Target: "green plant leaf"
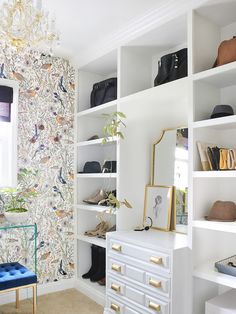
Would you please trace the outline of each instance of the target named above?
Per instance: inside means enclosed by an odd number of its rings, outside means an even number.
[[[116,135],[122,139],[124,139],[124,137],[123,133],[119,131],[119,132],[116,133]]]
[[[122,112],[117,112],[117,116],[121,117],[122,118],[126,118],[126,115]]]

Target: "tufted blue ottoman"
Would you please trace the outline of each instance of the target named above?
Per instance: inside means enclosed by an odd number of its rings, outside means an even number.
[[[28,288],[32,287],[33,289],[33,314],[36,314],[36,292],[37,276],[32,272],[25,267],[20,264],[16,262],[12,263],[8,263],[0,264],[0,293],[3,293],[12,291],[16,291],[16,308],[19,308],[19,289],[24,288]]]

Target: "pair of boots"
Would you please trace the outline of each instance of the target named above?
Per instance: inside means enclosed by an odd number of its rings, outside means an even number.
[[[105,248],[100,247],[95,245],[92,245],[91,248],[91,258],[92,264],[88,272],[83,275],[82,276],[83,279],[89,279],[93,282],[95,282],[104,281],[105,275],[105,271],[106,265],[105,260],[106,262],[106,255]]]

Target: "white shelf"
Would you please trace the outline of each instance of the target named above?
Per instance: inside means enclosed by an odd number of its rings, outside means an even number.
[[[109,210],[109,207],[105,206],[97,205],[79,204],[77,205],[76,206],[76,207],[83,210],[94,211],[99,212],[103,212]]]
[[[106,240],[95,237],[90,237],[83,235],[78,235],[77,238],[78,240],[89,243],[105,248],[106,248]]]
[[[116,143],[117,141],[117,137],[109,137],[108,139],[107,137],[107,142],[104,144],[102,143],[103,139],[104,138],[100,138],[95,140],[86,141],[82,141],[78,143],[77,144],[78,147],[90,146],[101,145],[105,145],[112,144]]]
[[[236,171],[232,170],[228,170],[223,171],[194,171],[193,173],[193,177],[196,178],[236,178]]]
[[[236,62],[233,62],[228,64],[211,69],[198,73],[193,75],[193,80],[196,81],[202,81],[216,86],[220,88],[221,88],[229,86],[234,85],[236,84]]]
[[[209,119],[201,121],[198,121],[193,123],[193,127],[194,129],[201,128],[206,128],[221,129],[223,130],[228,129],[236,129],[236,115],[231,116],[223,117],[221,118]]]
[[[167,103],[167,104],[179,98],[183,98],[183,95],[185,95],[189,84],[189,77],[184,77],[186,78],[179,79],[171,82],[147,89],[144,90],[121,98],[119,100],[121,104],[123,103],[130,102],[138,100],[139,102],[144,101],[148,103],[149,102],[155,102],[158,97],[159,102],[164,104]]]
[[[82,173],[78,173],[77,176],[77,178],[85,178],[83,179],[92,178],[96,178],[100,179],[109,178],[117,178],[117,173]]]
[[[234,276],[231,276],[220,273],[216,270],[215,271],[214,263],[221,259],[217,259],[213,260],[212,260],[205,263],[196,268],[195,269],[193,273],[194,277],[195,277],[206,280],[222,285],[233,288],[236,288],[236,281]]]
[[[78,118],[83,117],[96,117],[94,118],[101,117],[102,119],[102,114],[108,114],[113,112],[116,111],[117,100],[115,100],[110,102],[91,108],[88,109],[77,113],[77,116]]]
[[[225,222],[209,221],[202,219],[200,220],[194,220],[193,223],[193,227],[198,228],[200,228],[210,230],[226,232],[232,233],[236,233],[236,222]]]

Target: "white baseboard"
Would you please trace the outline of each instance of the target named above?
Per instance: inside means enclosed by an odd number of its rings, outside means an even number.
[[[105,295],[102,293],[101,293],[95,289],[94,289],[89,285],[85,284],[84,282],[80,280],[76,280],[75,283],[75,288],[80,292],[84,294],[91,299],[97,303],[104,307],[105,305]]]
[[[75,279],[73,278],[71,279],[63,279],[59,281],[45,284],[39,284],[37,287],[37,294],[38,296],[51,293],[60,291],[68,289],[75,288]],[[0,295],[0,305],[15,302],[15,292],[8,292],[10,293],[5,293]],[[21,289],[20,292],[20,298],[21,300],[25,299],[33,297],[32,296],[32,289]]]

